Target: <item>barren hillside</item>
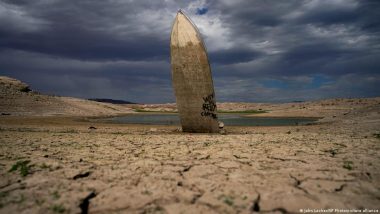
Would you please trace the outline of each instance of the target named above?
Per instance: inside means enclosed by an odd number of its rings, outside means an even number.
[[[43,116],[59,115],[68,116],[94,116],[113,115],[133,112],[129,107],[124,106],[98,102],[75,98],[44,95],[34,91],[25,83],[15,79],[3,76],[0,76],[0,113],[3,115],[20,115]]]

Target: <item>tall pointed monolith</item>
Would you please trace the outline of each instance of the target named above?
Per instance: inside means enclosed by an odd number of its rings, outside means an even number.
[[[171,45],[170,43],[171,54],[172,80],[182,128],[183,132],[195,132],[214,133],[219,132],[217,116],[217,110],[213,82],[208,57],[204,43],[198,30],[188,17],[180,10],[175,18],[171,34]]]

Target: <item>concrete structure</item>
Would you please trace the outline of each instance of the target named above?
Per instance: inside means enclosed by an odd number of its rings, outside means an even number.
[[[219,131],[217,116],[217,111],[211,71],[205,46],[197,28],[183,12],[179,11],[176,17],[172,28],[171,37],[171,54],[172,80],[176,98],[177,107],[179,112],[183,132],[198,132],[215,133]]]

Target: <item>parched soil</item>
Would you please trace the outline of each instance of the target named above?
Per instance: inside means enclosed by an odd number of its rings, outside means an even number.
[[[331,113],[314,108],[312,113],[324,117],[318,124],[306,126],[278,127],[226,127],[227,135],[180,133],[176,126],[148,126],[113,124],[86,121],[82,118],[68,117],[48,117],[0,116],[0,213],[205,213],[299,213],[301,209],[380,209],[380,105],[377,98],[371,104],[363,105],[358,102],[349,107],[337,108],[338,104],[328,105],[335,111]],[[282,113],[272,110],[274,115]]]

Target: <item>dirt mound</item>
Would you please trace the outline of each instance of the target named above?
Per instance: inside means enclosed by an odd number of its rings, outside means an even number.
[[[75,98],[44,95],[30,89],[29,85],[16,79],[0,76],[0,114],[5,115],[22,115],[45,116],[57,115],[70,116],[95,116],[114,115],[128,113],[132,112],[132,110],[125,106],[103,103]]]
[[[0,92],[2,96],[5,96],[11,94],[18,94],[31,91],[28,85],[16,79],[11,78],[3,76],[0,76]]]

